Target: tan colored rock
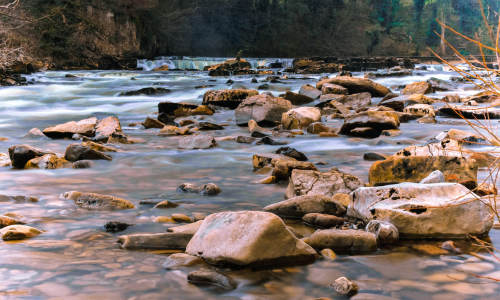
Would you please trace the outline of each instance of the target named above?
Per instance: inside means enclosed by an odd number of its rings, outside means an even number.
[[[411,114],[417,117],[422,117],[426,116],[431,117],[435,117],[435,113],[434,108],[432,105],[420,104],[416,104],[405,107],[403,112]]]
[[[330,249],[334,251],[350,251],[355,253],[360,252],[373,252],[378,249],[377,238],[375,234],[369,232],[358,230],[343,230],[329,229],[327,230],[318,230],[309,237],[308,245],[316,249]]]
[[[15,240],[19,240],[36,237],[37,236],[42,233],[42,231],[35,228],[23,225],[13,225],[5,227],[4,228],[0,230],[0,237],[5,241]]]
[[[332,132],[322,132],[317,136],[322,137],[326,137],[330,138],[335,137],[339,137],[341,136],[337,134]]]
[[[418,156],[406,157],[392,156],[383,161],[378,161],[373,163],[369,171],[369,178],[370,186],[376,186],[406,182],[420,182],[437,169],[442,172],[447,182],[459,182],[471,189],[477,188],[477,173],[478,163],[473,159],[467,159],[459,157],[435,156]]]
[[[383,130],[398,129],[400,125],[398,116],[390,112],[380,111],[368,111],[366,112],[358,113],[353,115],[347,116],[344,121],[344,124],[341,129],[339,133],[348,135],[356,128],[364,128],[369,127],[380,132],[380,134]]]
[[[293,170],[310,170],[317,171],[317,169],[312,162],[294,161],[278,159],[274,159],[270,162],[274,169],[272,175],[275,176],[278,181],[283,180],[288,180]]]
[[[259,91],[248,89],[223,89],[221,90],[215,90],[207,91],[204,96],[202,104],[205,105],[210,105],[208,104],[219,106],[227,107],[232,109],[236,109],[240,103],[242,103],[246,98],[254,96],[259,95]]]
[[[166,125],[161,129],[157,135],[160,136],[170,136],[177,135],[179,132],[180,134],[180,128],[179,128],[175,126]]]
[[[72,168],[73,164],[62,157],[58,157],[57,155],[52,154],[48,154],[43,156],[32,159],[25,165],[25,169],[51,169]]]
[[[199,134],[201,135],[195,135],[187,136],[183,138],[179,141],[178,148],[181,149],[206,149],[211,148],[217,146],[217,143],[213,137],[208,135],[203,135]]]
[[[11,163],[10,159],[8,155],[3,153],[0,153],[0,167],[4,167],[12,165],[11,164]]]
[[[428,83],[424,81],[420,82],[416,82],[406,86],[406,88],[400,93],[403,95],[423,94],[429,94],[433,92],[432,86]]]
[[[315,226],[326,227],[328,228],[343,225],[345,221],[346,222],[349,220],[347,219],[336,216],[324,214],[316,213],[309,213],[311,214],[306,214],[302,219],[305,223],[310,224]]]
[[[142,124],[146,129],[153,128],[158,128],[160,129],[165,127],[165,124],[161,122],[156,119],[152,118],[148,116],[144,122],[142,122]]]
[[[151,70],[157,72],[160,71],[169,71],[169,66],[165,64],[166,65],[163,65],[159,67],[153,69]]]
[[[71,138],[75,134],[79,134],[87,136],[93,136],[95,133],[95,127],[97,123],[97,118],[93,117],[91,118],[85,119],[77,122],[73,121],[63,124],[57,125],[53,127],[46,128],[43,132],[46,136],[54,139],[67,138]]]
[[[338,193],[333,196],[333,199],[341,204],[345,207],[347,208],[350,202],[350,198],[348,194]]]
[[[203,221],[202,225],[187,246],[185,253],[202,257],[207,263],[219,265],[254,266],[283,263],[308,262],[316,259],[316,251],[294,236],[286,227],[282,220],[277,216],[271,213],[252,211],[241,211],[239,212],[227,212],[217,213],[209,216]]]
[[[273,184],[277,182],[275,181],[277,181],[275,176],[270,176],[268,177],[267,177],[263,179],[258,181],[257,183],[264,184]]]
[[[311,134],[319,134],[324,132],[331,133],[338,133],[338,129],[333,127],[327,126],[324,124],[320,122],[315,122],[313,123],[307,127],[307,132]]]
[[[99,121],[98,122],[95,128],[96,129],[95,134],[95,140],[106,140],[114,133],[120,133],[123,131],[122,130],[119,119],[116,117],[111,116],[106,118]]]
[[[338,94],[345,95],[349,94],[349,93],[348,89],[342,86],[335,84],[328,83],[324,83],[322,86],[321,91],[323,95],[330,94]]]
[[[131,209],[135,207],[131,202],[120,198],[110,196],[91,193],[85,193],[81,194],[77,192],[69,192],[61,195],[62,198],[74,200],[76,205],[83,208],[94,210],[112,210]],[[76,200],[73,199],[76,198]]]
[[[301,107],[299,108],[293,109],[287,112],[282,114],[282,122],[284,129],[292,130],[295,129],[304,129],[308,127],[312,123],[321,121],[321,112],[318,108],[314,107]]]
[[[253,163],[254,169],[260,169],[266,166],[271,165],[272,160],[274,159],[278,159],[288,161],[297,161],[296,159],[288,156],[277,154],[255,154],[253,157]]]
[[[174,214],[170,217],[176,222],[183,223],[191,223],[193,222],[192,219],[187,216],[183,214]]]
[[[117,242],[120,248],[128,250],[173,250],[180,250],[185,249],[187,245],[192,237],[192,234],[174,233],[161,233],[157,234],[144,234],[128,235],[120,236]]]
[[[101,144],[89,141],[87,142],[83,142],[82,145],[93,149],[102,152],[117,152],[120,150],[114,147]]]
[[[336,259],[337,256],[333,250],[329,249],[326,248],[326,249],[321,250],[320,255],[326,260],[332,261]]]
[[[27,224],[19,220],[3,215],[1,216],[0,217],[0,228],[2,228],[13,225],[20,225]]]
[[[247,125],[252,120],[261,125],[262,126],[274,126],[276,122],[280,122],[282,119],[282,115],[292,109],[292,105],[289,101],[282,98],[270,96],[266,94],[262,94],[246,98],[239,105],[236,109],[235,114],[237,125],[242,126]]]
[[[177,223],[172,218],[164,216],[160,216],[156,217],[153,221],[153,222],[158,223]]]
[[[390,93],[389,89],[383,86],[368,79],[364,78],[360,78],[345,76],[338,76],[340,77],[331,78],[321,81],[316,84],[316,89],[322,89],[323,84],[327,83],[336,84],[344,87],[348,89],[350,94],[362,93],[366,92],[370,93],[373,97],[383,97]]]
[[[301,94],[311,98],[314,100],[319,99],[322,93],[321,92],[321,91],[312,86],[308,84],[304,85],[303,85],[299,91],[299,94]]]

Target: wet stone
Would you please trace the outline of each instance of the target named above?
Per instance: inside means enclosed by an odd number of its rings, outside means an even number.
[[[174,208],[179,206],[179,204],[174,203],[170,201],[164,200],[166,201],[159,202],[161,203],[156,204],[154,208],[157,209],[163,209]]]
[[[176,222],[183,223],[191,223],[193,222],[192,219],[187,216],[183,214],[174,214],[170,217]]]
[[[26,196],[17,195],[19,196],[0,195],[0,203],[2,202],[6,202],[25,203],[34,203],[39,201],[40,200],[36,197]]]
[[[183,253],[176,253],[168,257],[162,265],[164,267],[168,270],[175,270],[184,267],[199,265],[204,265],[206,264],[202,258]]]
[[[108,155],[87,146],[80,144],[75,143],[69,145],[66,150],[65,155],[65,159],[71,162],[74,162],[82,160],[106,160],[111,161],[112,157]]]
[[[73,163],[73,169],[85,169],[92,168],[94,165],[95,164],[91,161],[87,160],[81,160]]]
[[[103,227],[104,230],[110,232],[118,232],[126,230],[129,226],[133,226],[130,224],[116,221],[112,221],[105,224]]]
[[[211,183],[206,184],[199,188],[192,184],[186,183],[184,183],[177,187],[177,192],[190,193],[194,193],[202,195],[210,196],[214,196],[219,194],[223,191],[216,185],[217,184]]]
[[[52,152],[26,145],[17,145],[9,148],[9,156],[11,161],[12,167],[20,169],[24,169],[25,165],[32,159],[43,156],[47,154],[56,154]]]
[[[330,286],[336,291],[340,294],[345,295],[352,296],[357,294],[359,290],[359,288],[357,284],[351,281],[345,277],[341,277],[334,281]]]
[[[188,274],[187,278],[189,282],[196,283],[200,283],[211,284],[219,286],[224,289],[228,290],[232,290],[236,288],[237,284],[235,280],[228,276],[215,271],[207,270],[197,271]]]
[[[320,253],[323,258],[330,261],[335,260],[337,256],[333,250],[329,249],[322,249]]]
[[[313,213],[309,213],[311,214],[306,214],[302,219],[304,222],[313,225],[323,227],[333,227],[342,225],[349,220],[346,220],[348,219],[338,217],[336,216],[323,214]]]
[[[42,233],[43,232],[35,228],[23,225],[12,225],[10,226],[4,227],[4,228],[0,230],[0,237],[5,241],[16,240],[20,240],[35,237]]]
[[[0,216],[0,228],[2,228],[13,225],[22,225],[27,224],[23,222],[14,218],[13,218],[3,215],[4,216]]]
[[[276,152],[276,154],[279,154],[294,158],[295,159],[298,161],[307,161],[308,159],[304,153],[300,152],[293,148],[289,147],[280,147]]]
[[[377,236],[379,243],[397,243],[399,240],[399,233],[396,227],[392,224],[388,222],[376,220],[373,220],[368,223],[366,227],[366,231],[373,233]]]

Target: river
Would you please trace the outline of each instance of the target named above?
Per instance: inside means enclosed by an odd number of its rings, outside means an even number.
[[[186,275],[198,266],[169,272],[161,266],[169,252],[145,252],[120,250],[116,243],[121,234],[164,232],[171,225],[151,222],[155,217],[174,213],[193,214],[209,214],[224,211],[257,210],[283,199],[286,184],[267,185],[255,184],[264,176],[253,174],[252,155],[256,153],[274,153],[279,146],[241,144],[229,141],[219,142],[219,146],[211,149],[182,151],[177,149],[179,137],[156,136],[158,129],[145,129],[127,125],[155,115],[160,101],[180,101],[200,104],[206,90],[232,87],[226,84],[228,78],[209,78],[207,72],[99,71],[48,72],[25,76],[34,83],[27,86],[0,88],[0,136],[10,139],[0,143],[0,152],[6,153],[11,145],[26,144],[63,153],[72,140],[29,140],[21,138],[32,128],[44,128],[70,121],[76,121],[92,116],[102,118],[111,115],[119,117],[125,134],[144,139],[145,143],[117,146],[124,151],[112,153],[113,161],[97,161],[91,169],[14,170],[9,167],[0,168],[0,194],[38,196],[41,202],[21,204],[0,203],[0,212],[17,212],[30,219],[29,225],[45,231],[36,238],[15,242],[0,242],[0,298],[15,299],[310,299],[321,297],[341,299],[327,286],[338,277],[345,276],[359,283],[361,299],[498,299],[499,287],[497,283],[475,284],[484,281],[462,272],[500,278],[500,263],[481,260],[468,253],[473,252],[488,253],[466,240],[455,240],[456,246],[462,250],[462,254],[445,254],[432,252],[443,240],[403,240],[394,245],[383,245],[377,252],[367,255],[339,255],[335,261],[318,260],[313,264],[276,269],[234,270],[230,273],[241,282],[238,288],[228,292],[212,286],[197,286],[187,282]],[[306,154],[311,162],[324,162],[328,164],[316,166],[325,173],[334,166],[367,182],[371,162],[363,160],[363,153],[370,152],[391,155],[409,145],[421,145],[442,131],[453,128],[472,131],[465,125],[420,124],[413,121],[401,124],[402,136],[371,139],[351,138],[320,138],[316,135],[307,134],[285,139],[288,145]],[[74,190],[116,196],[132,201],[137,209],[99,212],[79,209],[70,201],[59,199],[61,193]],[[415,71],[413,76],[374,80],[389,87],[435,78],[447,79],[458,74],[442,71]],[[185,182],[201,185],[210,182],[216,183],[223,191],[219,196],[211,197],[175,193],[176,187]],[[315,84],[321,75],[292,75],[282,84],[270,84],[270,91],[276,95],[288,90],[297,92],[303,84]],[[233,110],[225,110],[204,120],[215,123],[229,123],[228,127],[213,136],[248,135],[248,129],[236,127]],[[119,93],[153,85],[171,89],[172,93],[159,96],[117,97]],[[151,206],[138,205],[144,199],[167,199],[182,205],[168,210],[153,210]],[[104,224],[113,220],[134,224],[123,233],[109,233],[102,230]],[[256,88],[262,83],[251,83],[252,76],[233,77],[233,88]],[[315,230],[298,222],[286,221],[306,237]],[[447,94],[472,95],[479,91],[459,90],[428,95],[440,98]],[[500,249],[500,230],[491,229],[489,240]],[[342,119],[327,120],[327,125],[341,127]],[[208,84],[215,86],[201,90],[194,87]],[[486,173],[480,170],[479,177],[484,178]]]

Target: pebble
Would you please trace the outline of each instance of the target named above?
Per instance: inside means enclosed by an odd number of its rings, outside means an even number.
[[[179,206],[180,205],[166,200],[157,204],[154,208],[158,209],[162,209],[175,208]]]
[[[329,249],[323,249],[320,253],[323,258],[330,261],[335,260],[337,256],[333,250]]]
[[[341,277],[336,280],[332,283],[330,285],[334,290],[343,295],[353,296],[354,295],[358,293],[359,289],[358,285],[345,277]]]
[[[158,216],[160,217],[156,217],[153,221],[153,222],[160,223],[175,223],[177,222],[173,219],[169,217],[163,216]]]
[[[263,179],[258,181],[258,183],[263,184],[271,184],[276,183],[276,177],[274,176],[271,176],[267,177]]]
[[[176,222],[178,222],[183,223],[181,222],[188,223],[192,223],[193,221],[187,216],[183,214],[174,214],[170,217]]]

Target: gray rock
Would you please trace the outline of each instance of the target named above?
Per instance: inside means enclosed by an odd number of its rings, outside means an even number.
[[[228,290],[232,290],[236,288],[237,284],[235,280],[228,276],[215,271],[209,270],[204,270],[200,271],[196,271],[188,274],[187,278],[189,282],[196,283],[202,283],[211,284],[219,286],[224,289]]]
[[[294,105],[300,105],[307,104],[315,101],[314,100],[314,99],[308,96],[307,95],[294,93],[290,91],[287,91],[284,96],[284,99],[290,101],[291,104]]]
[[[296,197],[270,205],[265,207],[263,210],[277,215],[282,217],[297,218],[303,218],[305,215],[313,213],[320,213],[338,216],[342,216],[346,214],[346,210],[344,206],[330,197],[318,194],[311,193],[311,194]]]
[[[380,187],[359,188],[350,195],[351,202],[348,208],[348,215],[362,220],[367,223],[373,220],[390,222],[397,228],[401,238],[465,238],[468,234],[476,236],[486,236],[493,225],[492,211],[490,207],[481,201],[478,196],[462,185],[457,183],[447,183],[425,184],[405,183]]]
[[[43,140],[48,140],[49,138],[45,135],[43,133],[40,129],[36,128],[32,128],[23,138],[24,139]]]
[[[211,215],[206,218],[186,248],[186,253],[202,257],[209,264],[224,265],[252,266],[311,261],[316,259],[316,251],[293,235],[286,227],[282,220],[277,216],[271,213],[251,211],[241,211],[239,212],[224,212]]]
[[[206,149],[211,148],[217,146],[217,144],[215,140],[212,136],[207,135],[203,135],[199,135],[187,136],[179,140],[178,148],[181,149]]]
[[[282,114],[282,120],[283,128],[288,130],[299,129],[304,129],[308,127],[312,123],[321,121],[321,112],[319,108],[313,107],[300,107],[298,108],[292,109],[287,112]]]
[[[323,173],[318,171],[304,170],[293,170],[291,173],[290,181],[285,194],[285,199],[292,198],[298,196],[306,195],[310,193],[319,194],[331,197],[338,193],[348,194],[360,187],[364,187],[365,185],[360,179],[352,175],[346,174],[338,171],[332,170],[329,172]]]
[[[278,159],[288,161],[297,161],[296,159],[285,155],[279,154],[255,154],[253,157],[253,163],[254,169],[260,169],[266,166],[271,165],[272,160],[274,159]]]
[[[418,183],[422,184],[443,183],[446,182],[446,181],[442,172],[438,170],[437,170],[435,171],[434,171],[425,178]]]
[[[9,156],[11,161],[12,167],[20,169],[24,169],[26,163],[32,159],[43,156],[47,154],[55,154],[54,152],[33,147],[26,145],[16,145],[9,148]]]
[[[308,84],[304,85],[303,85],[299,91],[300,92],[298,93],[311,98],[314,100],[319,99],[322,93],[321,92],[321,91],[314,87]]]
[[[330,285],[334,290],[343,295],[352,296],[356,295],[358,293],[359,289],[358,285],[345,277],[341,277],[336,280],[331,284]]]
[[[161,233],[157,234],[148,234],[126,235],[120,237],[117,242],[120,248],[128,250],[143,250],[147,249],[154,250],[170,250],[185,249],[189,242],[193,236],[192,234],[178,233]]]
[[[73,169],[83,169],[92,168],[94,163],[90,161],[86,160],[81,160],[73,163]]]
[[[377,236],[372,233],[360,230],[346,230],[328,229],[326,230],[318,230],[309,237],[308,244],[315,249],[323,249],[327,248],[336,251],[345,251],[357,253],[373,252],[378,249],[377,240]]]
[[[177,253],[169,256],[166,260],[162,265],[164,267],[168,270],[174,270],[179,269],[183,267],[185,267],[197,265],[206,265],[206,264],[202,258],[183,253]]]
[[[67,146],[64,158],[70,162],[74,162],[82,160],[106,160],[111,161],[113,158],[109,155],[103,153],[88,146],[82,144],[74,143]]]
[[[396,227],[392,224],[388,222],[376,220],[373,220],[368,223],[366,227],[366,231],[373,233],[377,236],[380,243],[397,243],[399,240],[399,233]]]
[[[382,161],[387,159],[388,158],[382,155],[377,153],[369,152],[371,153],[366,153],[363,155],[363,159],[369,161]]]

